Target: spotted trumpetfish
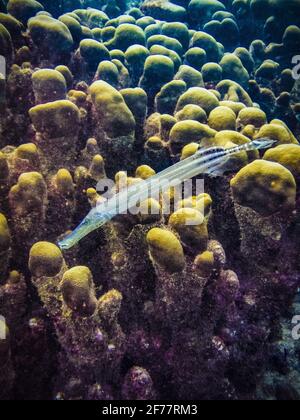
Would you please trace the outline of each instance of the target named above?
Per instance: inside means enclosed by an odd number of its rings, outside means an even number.
[[[101,201],[96,207],[91,210],[81,223],[71,234],[67,236],[58,243],[59,247],[63,250],[70,249],[86,236],[99,228],[118,215],[125,213],[138,202],[142,202],[163,192],[169,187],[178,185],[201,174],[208,174],[214,176],[221,175],[226,169],[225,162],[233,155],[245,151],[265,149],[272,147],[275,142],[267,138],[262,138],[242,145],[226,149],[222,147],[201,148],[193,155],[171,166],[159,173],[116,194],[111,198],[105,201]]]

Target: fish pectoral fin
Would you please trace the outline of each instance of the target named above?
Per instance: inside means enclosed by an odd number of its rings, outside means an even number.
[[[220,167],[219,167],[209,172],[208,173],[209,176],[214,177],[219,177],[223,176],[225,171],[224,168]]]
[[[224,161],[219,163],[214,166],[209,167],[205,173],[211,177],[219,177],[223,176],[226,171],[228,171],[228,165],[229,157],[226,157]]]

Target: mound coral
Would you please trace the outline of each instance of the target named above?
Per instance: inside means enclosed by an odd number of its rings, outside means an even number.
[[[66,158],[62,155],[59,161],[57,159],[58,155],[58,150],[69,149],[69,156],[67,160],[71,161],[74,157],[76,145],[73,139],[77,137],[79,131],[80,113],[76,105],[67,100],[61,100],[59,101],[49,102],[44,104],[38,105],[30,109],[29,114],[35,128],[37,132],[35,141],[38,145],[43,154],[43,165],[49,169],[50,171],[53,167],[58,170],[57,166],[66,163]],[[51,163],[48,159],[49,156],[54,156],[52,157],[57,160]]]
[[[45,70],[40,70],[34,73],[32,77],[33,89],[34,91],[36,104],[40,104],[54,101],[64,99],[66,98],[66,92],[67,88],[66,81],[64,77],[61,73],[56,70],[44,69]]]
[[[261,160],[256,160],[241,170],[231,182],[234,198],[238,204],[251,208],[262,215],[269,216],[278,212],[290,211],[295,207],[296,189],[296,182],[291,172],[279,164]]]
[[[14,373],[12,365],[11,356],[10,335],[9,330],[4,320],[0,319],[0,326],[1,332],[5,333],[4,339],[1,339],[0,346],[0,356],[3,363],[0,376],[1,392],[0,396],[2,400],[10,398],[11,396],[10,394],[12,389],[15,377],[15,373]]]
[[[146,14],[156,19],[164,20],[172,22],[175,21],[183,21],[186,16],[186,9],[178,4],[171,2],[167,0],[146,0],[142,5],[141,10]]]
[[[28,25],[30,35],[33,41],[37,46],[43,56],[52,58],[57,57],[56,61],[58,62],[65,54],[69,54],[73,46],[73,39],[71,33],[68,28],[64,23],[46,15],[40,15],[33,17],[29,20]]]
[[[177,104],[176,111],[180,111],[185,106],[190,104],[197,105],[204,109],[208,115],[214,108],[218,107],[219,102],[216,96],[212,93],[204,88],[192,87],[182,94],[179,99]]]
[[[107,135],[108,137],[113,138],[132,134],[135,128],[135,121],[133,116],[126,104],[121,94],[110,85],[104,81],[98,81],[91,85],[90,90],[91,97],[96,111],[99,117],[99,121],[103,130]]]
[[[107,48],[101,43],[95,40],[89,39],[85,39],[80,42],[79,51],[80,55],[88,65],[88,66],[91,71],[95,71],[102,60],[106,60],[110,59],[109,52]]]
[[[214,138],[215,134],[216,134],[215,130],[211,129],[207,125],[199,123],[198,121],[188,120],[180,121],[174,125],[170,132],[169,140],[170,142],[170,147],[173,154],[177,154],[180,153],[183,147],[188,144],[196,141],[201,142],[209,141]]]
[[[177,272],[183,270],[185,264],[183,251],[182,246],[176,236],[170,231],[157,228],[153,228],[155,229],[150,230],[147,236],[147,241],[149,245],[150,253],[152,259],[159,265],[160,265],[170,272]]]
[[[11,238],[6,218],[3,214],[0,214],[0,252],[1,270],[0,275],[2,279],[5,276],[8,266],[9,251]]]
[[[222,59],[220,62],[220,66],[222,67],[222,73],[224,78],[226,79],[230,79],[238,83],[244,87],[247,83],[249,79],[249,75],[247,71],[244,67],[241,60],[236,56],[232,54],[226,54]]]
[[[141,45],[145,46],[145,36],[143,30],[139,26],[131,24],[126,24],[124,23],[117,27],[117,28],[112,39],[105,44],[110,49],[117,48],[125,52],[130,46],[134,44]]]
[[[18,0],[9,0],[7,6],[7,10],[10,14],[23,23],[27,23],[28,19],[29,19],[34,16],[39,12],[43,11],[45,9],[44,8],[41,3],[38,2],[34,0],[24,0],[26,1]]]
[[[215,38],[208,34],[204,32],[196,32],[193,36],[192,40],[191,41],[191,47],[195,48],[195,47],[203,49],[205,51],[207,59],[210,62],[218,62],[222,57],[222,52],[220,47]]]
[[[182,242],[187,245],[191,247],[197,251],[203,251],[207,249],[208,235],[207,228],[205,220],[203,216],[200,212],[195,209],[184,208],[177,211],[172,214],[169,220],[169,226],[173,228],[180,236]]]
[[[215,108],[209,115],[208,122],[208,123],[211,128],[217,131],[228,130],[235,130],[236,126],[236,115],[232,109],[223,106]]]
[[[299,145],[288,144],[280,145],[273,149],[271,149],[264,154],[264,159],[272,162],[276,162],[284,166],[291,171],[295,178],[298,179],[300,171],[299,163],[300,163],[299,157],[300,147]]]
[[[90,271],[87,267],[75,267],[72,269],[67,271],[64,275],[62,281],[61,288],[63,299],[67,306],[75,312],[83,316],[89,316],[93,315],[96,309],[97,302],[93,288],[92,275]]]
[[[174,75],[174,64],[172,60],[168,57],[160,55],[154,55],[146,58],[144,67],[144,71],[140,81],[140,87],[146,91],[150,98],[154,96],[161,88],[164,84],[172,80]],[[155,78],[158,73],[160,75],[159,79]]]
[[[160,91],[156,96],[155,99],[157,111],[161,113],[166,113],[173,114],[175,110],[178,100],[181,96],[186,90],[186,83],[182,80],[173,80],[168,83],[164,84]]]
[[[204,23],[210,20],[214,13],[220,11],[225,10],[225,7],[223,3],[219,1],[215,0],[206,0],[202,1],[196,0],[192,0],[189,4],[189,9],[188,7],[189,14],[192,20],[192,21],[197,22]]]

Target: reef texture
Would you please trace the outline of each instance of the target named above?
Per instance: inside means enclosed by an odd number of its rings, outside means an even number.
[[[294,58],[300,51],[300,0],[294,0],[197,0],[128,2],[124,0],[76,0],[68,1],[2,0],[0,4],[0,107],[0,327],[6,338],[0,341],[0,399],[61,399],[65,400],[156,399],[295,399],[300,400],[299,353],[289,331],[295,297],[300,284],[300,97]],[[262,137],[277,141],[276,145],[265,153],[243,152],[231,158],[225,175],[212,178],[205,176],[205,194],[193,195],[182,201],[172,188],[157,200],[151,199],[140,205],[157,209],[153,214],[121,215],[87,237],[71,250],[64,253],[54,244],[80,222],[102,196],[96,184],[107,177],[116,180],[116,190],[123,180],[129,185],[147,178],[177,161],[192,155],[199,147],[240,145]],[[168,201],[172,204],[169,216],[165,211]]]

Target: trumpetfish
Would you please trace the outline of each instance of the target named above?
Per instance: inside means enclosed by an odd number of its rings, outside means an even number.
[[[218,146],[205,149],[201,148],[193,155],[175,164],[145,180],[119,192],[109,199],[96,205],[88,214],[73,232],[58,242],[58,246],[63,250],[68,250],[74,246],[85,237],[92,232],[98,229],[116,216],[124,213],[129,210],[137,203],[157,195],[171,185],[175,186],[201,174],[207,174],[215,176],[220,175],[224,172],[224,165],[231,156],[240,152],[265,149],[272,147],[276,141],[266,138],[261,138],[245,144],[226,149]]]

